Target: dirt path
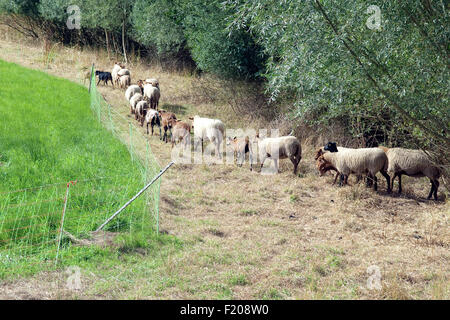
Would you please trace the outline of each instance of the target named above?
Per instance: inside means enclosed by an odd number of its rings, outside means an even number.
[[[183,249],[168,258],[152,275],[164,280],[154,281],[144,273],[135,273],[130,287],[122,279],[108,285],[111,291],[99,298],[136,298],[203,299],[228,298],[243,299],[376,298],[432,298],[449,299],[449,267],[450,263],[449,202],[424,201],[429,186],[424,179],[404,179],[405,196],[386,195],[383,182],[377,194],[361,185],[339,188],[331,186],[332,176],[319,178],[314,168],[313,147],[305,145],[298,177],[292,174],[292,164],[287,160],[282,162],[280,175],[266,176],[250,171],[247,164],[240,168],[233,165],[176,165],[164,176],[161,186],[161,229],[185,242]],[[167,73],[158,68],[142,65],[130,65],[133,79],[159,78],[161,88],[160,107],[176,112],[182,120],[193,114],[220,118],[227,124],[248,126],[221,106],[206,104],[193,104],[191,78],[180,74]],[[95,61],[99,68],[110,69],[110,64],[102,52],[84,51],[60,47],[55,50],[56,55],[47,68],[43,63],[41,45],[25,45],[7,38],[0,41],[0,58],[80,82],[79,67],[89,65]],[[30,279],[6,285],[2,288],[8,298],[26,298],[30,282],[39,288],[45,281],[45,275],[39,275]],[[127,117],[129,112],[122,90],[108,87],[100,87],[101,92],[116,111]],[[162,166],[170,160],[170,147],[155,136],[149,138],[152,149]],[[381,290],[369,290],[366,283],[370,275],[367,270],[370,265],[380,269],[381,277]],[[73,297],[69,292],[47,289],[49,293],[38,298]],[[95,285],[85,292],[77,293],[77,297],[98,297]]]

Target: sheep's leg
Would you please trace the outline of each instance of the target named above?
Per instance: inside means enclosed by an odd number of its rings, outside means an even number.
[[[273,158],[275,170],[275,171],[278,175],[279,172],[278,159],[274,158]]]
[[[382,170],[383,171],[380,171],[383,176],[385,177],[387,184],[387,192],[390,193],[391,193],[392,190],[390,186],[390,176],[386,173],[388,172],[386,172]]]
[[[343,186],[344,178],[344,174],[340,174],[340,178],[338,186],[341,187]]]
[[[402,188],[401,179],[402,175],[400,174],[398,174],[398,193],[401,194],[402,192]]]
[[[374,186],[373,184],[374,188],[374,191],[377,191],[377,179],[376,175],[373,175]]]
[[[296,158],[295,156],[290,156],[289,158],[293,164],[294,165],[294,169],[293,173],[296,174],[297,170],[298,161],[297,163]]]
[[[340,175],[338,171],[336,171],[335,177],[333,182],[332,184],[333,186],[336,182],[339,175]]]
[[[216,152],[218,159],[222,159],[222,154],[220,148],[220,141],[216,141]]]
[[[437,200],[437,189],[439,185],[439,184],[438,180],[434,180],[430,179],[431,187],[430,193],[429,194],[427,198],[428,200],[431,199],[431,196],[434,195],[434,199]]]
[[[262,155],[264,156],[261,156],[260,162],[261,161],[260,169],[262,170],[264,163],[265,159],[266,161],[267,156],[266,155]]]
[[[438,201],[436,200],[438,200],[437,193],[439,185],[439,181],[437,179],[435,180],[434,181],[435,188],[434,191],[434,200]]]
[[[398,174],[394,172],[393,178],[391,180],[391,188],[393,191],[394,187],[394,182],[395,178],[399,175]]]
[[[368,173],[366,179],[366,187],[368,188],[372,187],[373,177],[371,173]]]

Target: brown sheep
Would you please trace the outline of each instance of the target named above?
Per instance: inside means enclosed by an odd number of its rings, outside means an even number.
[[[190,143],[190,139],[191,125],[187,123],[177,119],[173,126],[171,141],[172,141],[172,147],[173,149],[174,145],[178,143],[183,141],[185,149]]]
[[[172,134],[172,129],[177,119],[175,114],[171,112],[163,111],[165,110],[161,110],[157,113],[159,113],[159,117],[161,118],[161,124],[164,130],[164,135],[160,138],[167,143],[168,141],[168,137],[167,132],[169,129],[171,136]]]
[[[233,151],[233,155],[237,160],[237,165],[241,167],[243,163],[245,160],[245,154],[249,152],[250,171],[252,171],[253,153],[252,148],[252,144],[251,144],[248,136],[244,137],[246,138],[240,138],[234,137],[233,139],[229,138],[228,144],[232,146]]]

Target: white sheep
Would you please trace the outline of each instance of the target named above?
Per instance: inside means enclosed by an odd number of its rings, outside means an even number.
[[[224,138],[225,130],[225,126],[222,121],[217,119],[204,118],[197,116],[188,119],[193,120],[194,136],[194,150],[196,150],[200,142],[202,146],[202,154],[203,152],[203,140],[207,139],[213,143],[215,147],[216,156],[219,158],[222,158],[222,154],[220,151],[220,146]]]
[[[377,180],[376,173],[380,172],[386,179],[387,183],[387,191],[391,192],[390,183],[390,178],[387,173],[388,165],[388,159],[384,151],[378,148],[370,148],[352,149],[348,149],[335,152],[326,152],[318,158],[318,163],[320,163],[319,170],[322,175],[328,166],[334,167],[341,174],[340,185],[343,183],[347,184],[348,175],[352,173],[358,175],[367,174],[369,178],[374,181],[374,190],[377,190]]]
[[[421,150],[398,148],[390,148],[385,151],[389,161],[388,172],[393,172],[394,174],[392,181],[391,189],[393,189],[393,184],[396,177],[398,177],[399,183],[398,192],[402,193],[401,180],[401,176],[404,174],[413,177],[428,177],[431,183],[431,189],[427,198],[429,200],[433,194],[436,201],[437,199],[437,192],[439,185],[439,179],[441,175],[441,170],[432,163],[426,153]]]
[[[124,76],[126,75],[131,76],[130,71],[128,69],[122,68],[119,71],[118,69],[117,75],[120,76]]]
[[[157,79],[153,78],[149,79],[147,79],[143,82],[146,84],[151,84],[153,86],[158,88],[159,90],[159,81]]]
[[[139,93],[137,93],[133,95],[130,100],[130,112],[131,114],[135,113],[136,107],[136,106],[138,102],[143,100],[143,95]]]
[[[129,75],[122,75],[124,76],[118,75],[119,82],[119,86],[122,88],[126,88],[126,87],[130,86],[131,83],[131,79]]]
[[[158,88],[153,86],[152,84],[148,84],[144,85],[144,96],[147,100],[149,103],[150,108],[155,109],[159,108],[158,107],[160,96],[160,92]]]
[[[136,104],[135,115],[136,120],[138,120],[141,124],[141,126],[143,126],[147,111],[149,107],[149,106],[147,102],[148,101],[142,100]]]
[[[118,86],[119,81],[118,80],[118,74],[119,70],[120,70],[125,67],[117,62],[115,62],[111,73],[114,84],[115,82]]]
[[[262,170],[264,162],[267,158],[274,160],[275,169],[277,173],[279,172],[278,159],[284,159],[289,158],[294,165],[294,169],[293,173],[296,174],[297,172],[298,165],[301,159],[301,151],[302,153],[301,145],[299,141],[296,137],[292,136],[285,136],[273,138],[269,138],[261,139],[257,134],[258,149],[261,165]]]
[[[130,85],[125,92],[125,96],[128,102],[131,98],[134,94],[138,93],[143,94],[143,88],[138,85]]]
[[[317,168],[319,171],[321,176],[326,172],[330,170],[332,170],[336,172],[334,180],[332,184],[334,185],[336,183],[337,179],[340,174],[337,169],[330,164],[329,163],[325,164],[318,161],[319,157],[326,152],[325,148],[330,148],[326,146],[317,150],[315,155],[314,158],[316,160],[316,164]],[[336,152],[345,150],[350,149],[340,146],[336,146],[336,151],[333,150],[333,152]],[[362,179],[362,175],[357,175],[357,182],[358,182]],[[370,184],[369,182],[368,185]]]

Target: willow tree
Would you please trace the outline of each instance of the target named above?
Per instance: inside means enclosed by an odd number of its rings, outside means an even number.
[[[230,26],[231,31],[248,27],[268,55],[266,76],[271,97],[275,100],[286,93],[293,97],[292,117],[307,119],[312,123],[330,122],[337,118],[360,119],[367,126],[374,122],[383,123],[385,130],[389,131],[388,143],[406,146],[419,147],[435,152],[435,159],[449,175],[450,114],[448,89],[449,85],[449,29],[448,2],[434,0],[372,1],[357,0],[352,2],[324,0],[290,1],[258,0],[250,2],[239,0],[230,0],[225,3],[237,12]]]

